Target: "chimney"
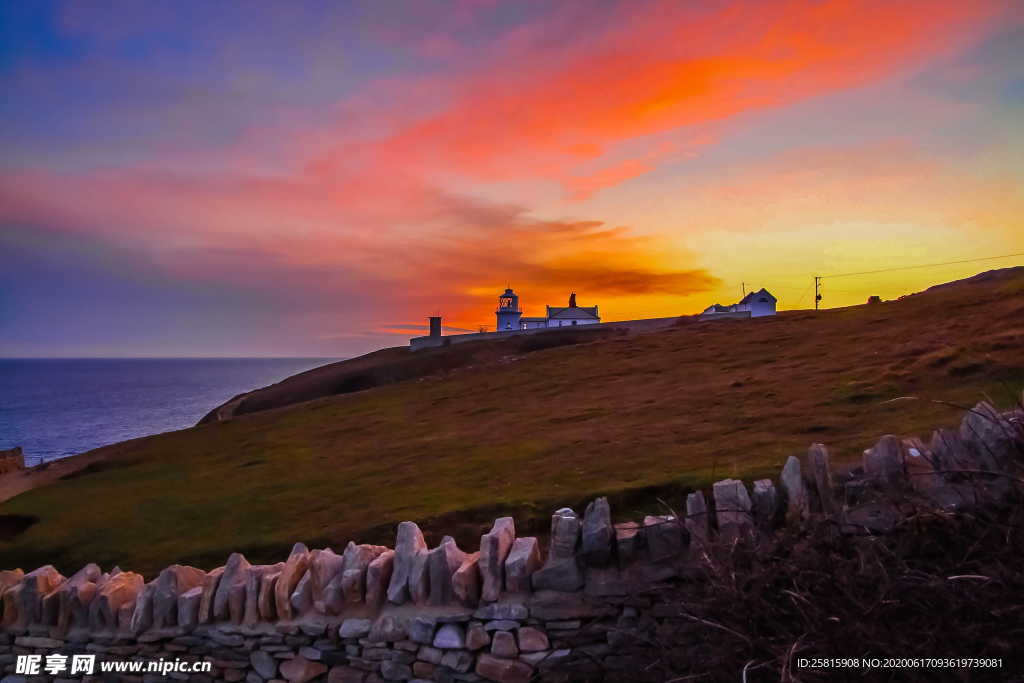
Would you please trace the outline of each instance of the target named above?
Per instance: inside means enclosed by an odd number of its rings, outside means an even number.
[[[440,337],[442,331],[441,320],[442,320],[441,316],[431,316],[429,319],[429,326],[430,330],[429,335],[431,337]]]

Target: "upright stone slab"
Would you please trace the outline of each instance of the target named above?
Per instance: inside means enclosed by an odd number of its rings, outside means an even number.
[[[531,580],[534,590],[547,589],[566,592],[578,591],[583,585],[583,576],[576,557],[576,549],[580,533],[580,521],[575,512],[569,508],[561,508],[552,515],[551,536],[548,557],[543,567],[534,573]]]
[[[340,582],[340,577],[345,565],[344,556],[336,554],[331,548],[320,550],[315,550],[310,553],[309,571],[311,578],[311,592],[313,599],[313,604],[316,611],[322,614],[334,613],[327,610],[327,604],[330,600],[327,594],[329,584],[336,581]],[[338,587],[340,593],[340,583]]]
[[[130,631],[137,636],[153,627],[154,604],[154,598],[157,588],[158,579],[154,579],[144,585],[137,595],[135,607],[130,625]]]
[[[482,579],[482,599],[486,601],[497,601],[504,586],[504,565],[515,539],[515,531],[514,522],[511,517],[503,517],[495,520],[490,532],[481,536],[479,566]]]
[[[625,522],[614,525],[616,540],[617,557],[620,569],[624,569],[640,559],[643,548],[643,537],[641,533],[642,527],[635,522]]]
[[[453,576],[465,559],[466,553],[459,549],[454,539],[450,536],[445,536],[439,545],[428,553],[428,572],[430,585],[427,603],[431,605],[448,605],[457,601],[453,586]]]
[[[89,563],[78,571],[58,588],[58,598],[57,635],[62,636],[68,632],[69,628],[76,625],[86,626],[88,619],[88,605],[96,594],[97,588],[96,582],[100,580],[102,573],[101,569],[95,563]],[[0,582],[0,593],[4,585]]]
[[[216,591],[225,568],[223,566],[214,569],[207,574],[204,580],[198,619],[200,624],[209,623],[214,619],[213,612],[213,607]]]
[[[202,593],[202,586],[197,586],[180,593],[177,598],[177,620],[178,628],[187,632],[193,630],[198,624],[198,616]]]
[[[121,621],[122,607],[130,603],[133,608],[138,595],[144,584],[142,576],[133,572],[121,572],[113,576],[101,587],[97,596],[90,605],[90,628],[94,631],[118,630]],[[125,626],[130,628],[130,614],[129,621]]]
[[[269,574],[280,573],[284,566],[284,562],[273,565],[258,565],[249,567],[246,573],[246,588],[243,615],[243,624],[247,626],[253,626],[261,620],[259,600],[264,577]]]
[[[364,544],[358,545],[350,542],[344,553],[345,567],[338,580],[343,601],[350,604],[358,604],[365,600],[367,573],[372,562],[388,549],[384,547]],[[332,597],[332,608],[334,603]]]
[[[751,511],[751,502],[745,485],[742,481],[734,479],[727,479],[714,483],[713,489],[719,533],[726,540],[730,542],[747,537],[753,529],[753,521]]]
[[[754,482],[751,499],[754,522],[756,527],[762,531],[769,532],[774,529],[779,506],[778,495],[771,479],[762,479]]]
[[[283,563],[274,566],[281,566],[282,570],[272,571],[265,573],[261,578],[258,599],[258,608],[259,616],[262,621],[271,622],[277,619],[275,592],[277,582],[280,578],[283,568]]]
[[[967,463],[970,458],[957,432],[938,430],[933,433],[931,443],[927,446],[915,439],[904,441],[904,464],[908,481],[916,492],[925,496],[934,504],[943,509],[954,510],[973,505],[984,490],[970,475],[958,473]]]
[[[409,592],[411,602],[417,605],[426,605],[429,598],[430,583],[429,576],[429,552],[426,550],[419,550],[413,560],[409,578]]]
[[[318,558],[318,550],[313,550],[310,555],[310,591],[313,606],[316,612],[323,615],[335,615],[339,614],[345,601],[342,586],[342,576],[344,572],[345,555],[338,555],[330,551],[331,556],[327,561],[332,565],[330,575],[325,577],[326,572],[322,572],[319,579],[314,575],[313,566]],[[328,581],[321,585],[320,581]]]
[[[61,577],[60,583],[53,589],[41,597],[41,617],[39,623],[51,627],[51,630],[56,627],[60,616],[60,596],[62,589],[66,590],[68,583],[68,578]]]
[[[863,465],[865,476],[871,479],[890,487],[900,487],[904,482],[904,455],[901,440],[892,435],[884,435],[874,447],[863,452]]]
[[[807,519],[809,515],[809,506],[807,493],[801,470],[800,460],[794,456],[790,456],[783,467],[780,477],[780,486],[785,502],[785,519],[787,524],[797,523]]]
[[[710,536],[710,515],[705,497],[702,491],[695,491],[687,495],[686,502],[686,515],[685,526],[690,536],[692,547],[698,548],[708,543]]]
[[[365,599],[366,604],[371,607],[378,607],[384,603],[393,572],[395,554],[393,550],[386,549],[370,563],[367,569]]]
[[[213,616],[215,620],[230,620],[234,623],[240,624],[244,615],[244,608],[247,574],[250,564],[241,553],[232,553],[227,560],[214,597]]]
[[[18,617],[16,596],[20,589],[21,582],[24,578],[24,573],[22,569],[0,570],[0,605],[2,605],[0,624],[3,628],[12,628]]]
[[[25,628],[30,625],[42,624],[43,610],[43,597],[58,588],[65,579],[52,565],[45,565],[25,574],[18,586],[17,597],[17,620],[15,624],[15,628]]]
[[[387,600],[395,604],[403,604],[411,599],[409,582],[419,555],[426,553],[426,543],[419,527],[412,521],[403,521],[398,526],[394,556],[393,571],[387,592]]]
[[[291,607],[293,615],[297,619],[301,618],[304,614],[313,608],[312,578],[308,570],[305,575],[301,578],[295,589],[289,597],[289,603]]]
[[[59,586],[42,597],[41,602],[41,608],[39,624],[47,626],[51,629],[55,628],[59,617],[59,593],[60,589],[67,581],[66,577]]]
[[[275,587],[275,607],[279,619],[285,621],[292,620],[295,615],[291,603],[291,595],[307,572],[309,563],[309,550],[303,543],[296,543],[291,551]]]
[[[16,569],[12,570],[0,570],[0,598],[9,589],[19,584],[24,577],[24,571],[21,569]]]
[[[589,504],[585,510],[581,538],[581,558],[585,564],[595,567],[603,567],[609,565],[613,557],[614,529],[612,525],[610,507],[606,498],[600,497]]]
[[[815,443],[809,447],[807,461],[809,479],[813,482],[817,501],[822,512],[827,515],[834,515],[838,510],[834,496],[834,486],[831,469],[830,454],[825,444]]]
[[[475,607],[481,599],[481,586],[482,582],[479,570],[479,551],[465,556],[462,563],[452,576],[452,587],[456,600],[463,605]]]
[[[978,469],[995,472],[1009,472],[1016,457],[1019,453],[1015,442],[1019,435],[1017,429],[1007,418],[987,402],[980,402],[963,417],[958,434],[978,465]]]
[[[158,576],[153,594],[153,626],[158,629],[177,625],[177,604],[179,594],[201,585],[205,581],[206,573],[198,568],[175,564],[163,569]]]
[[[688,537],[682,523],[672,515],[647,515],[643,521],[643,534],[649,557],[652,562],[660,562],[680,556],[686,551]]]
[[[539,544],[536,538],[532,537],[516,538],[505,562],[505,580],[506,590],[511,593],[529,592],[531,583],[531,576],[541,567],[541,560]]]

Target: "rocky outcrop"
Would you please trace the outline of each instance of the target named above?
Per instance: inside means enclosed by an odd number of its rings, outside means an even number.
[[[25,469],[25,461],[23,452],[21,447],[17,447],[10,449],[0,450],[0,476],[11,472],[17,472]]]

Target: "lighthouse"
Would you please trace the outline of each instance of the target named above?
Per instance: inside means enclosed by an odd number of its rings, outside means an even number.
[[[499,298],[496,313],[497,322],[496,331],[500,332],[516,330],[520,330],[520,321],[522,313],[519,307],[519,298],[511,288],[507,288]]]

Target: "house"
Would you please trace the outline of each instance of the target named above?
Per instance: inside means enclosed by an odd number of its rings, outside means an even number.
[[[777,299],[769,292],[763,288],[758,291],[747,294],[736,306],[736,310],[741,311],[750,311],[751,317],[759,317],[772,315],[776,315],[776,309]]]
[[[583,307],[576,305],[576,294],[571,292],[567,307],[558,307],[546,306],[546,327],[557,327],[600,323],[600,319],[597,306]]]
[[[575,293],[570,294],[567,306],[561,307],[546,306],[546,315],[542,317],[524,317],[519,307],[519,298],[510,287],[500,296],[496,312],[497,324],[496,328],[497,332],[593,324],[600,323],[598,306],[586,307],[577,305]]]
[[[712,318],[716,316],[738,317],[734,314],[743,313],[748,313],[750,317],[758,317],[776,315],[777,298],[763,288],[757,291],[746,294],[740,302],[727,306],[716,303],[703,311],[700,317],[705,318]]]

